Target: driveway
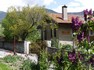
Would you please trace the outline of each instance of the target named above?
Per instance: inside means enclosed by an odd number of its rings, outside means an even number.
[[[1,49],[0,50],[0,58],[2,58],[8,55],[13,55],[13,52],[7,50]]]
[[[38,62],[38,56],[35,54],[33,54],[27,55],[23,53],[24,54],[18,53],[16,53],[17,55],[24,58],[24,59],[28,59],[33,60],[31,61],[37,64]],[[13,55],[13,52],[8,50],[2,49],[0,49],[0,58],[2,58],[8,55]]]

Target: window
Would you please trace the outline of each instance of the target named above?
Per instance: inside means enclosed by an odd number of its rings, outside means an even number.
[[[52,29],[54,30],[51,29],[51,39],[52,38],[57,36],[56,31],[56,29]]]
[[[56,31],[58,30],[54,29],[53,30],[51,29],[46,29],[41,31],[41,36],[42,40],[51,40],[51,38],[56,37],[57,37],[57,32]]]
[[[43,39],[47,40],[47,30],[45,30],[44,33],[45,37],[44,35],[45,38]]]
[[[56,37],[56,29],[54,29],[54,37]]]

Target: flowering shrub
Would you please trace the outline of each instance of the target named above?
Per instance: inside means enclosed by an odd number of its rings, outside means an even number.
[[[69,60],[73,63],[75,63],[76,62],[77,64],[77,60],[79,64],[79,60],[82,62],[80,62],[83,66],[83,61],[85,66],[87,69],[90,69],[90,65],[93,65],[94,63],[93,59],[94,57],[90,55],[94,55],[94,51],[93,53],[92,49],[94,46],[93,44],[92,46],[92,42],[90,40],[89,31],[92,30],[93,32],[94,28],[94,21],[92,20],[93,16],[92,9],[89,10],[87,9],[83,11],[84,13],[84,20],[86,20],[82,23],[83,22],[79,20],[78,17],[74,18],[72,18],[72,30],[74,34],[75,32],[75,36],[73,37],[76,37],[78,41],[78,46],[76,50],[77,50],[81,51],[79,53],[82,53],[77,55],[79,56],[77,56],[76,52],[77,54],[77,51],[74,51],[74,50],[68,54]],[[85,54],[84,55],[83,58],[81,54]],[[92,54],[91,52],[92,50]]]
[[[79,17],[75,17],[77,18],[72,17],[72,29],[73,31],[77,31],[80,27],[82,25],[82,21],[79,21]]]
[[[83,11],[84,13],[84,20],[85,20],[84,22],[80,20],[80,18],[78,17],[74,18],[73,16],[72,21],[72,30],[74,35],[73,36],[77,41],[77,46],[76,48],[72,48],[68,45],[64,46],[61,48],[60,48],[55,52],[51,55],[51,57],[52,59],[47,61],[47,59],[46,61],[47,57],[49,58],[46,52],[42,52],[42,54],[40,54],[39,65],[40,65],[40,69],[42,70],[46,69],[45,70],[49,69],[49,67],[52,63],[53,65],[54,70],[94,70],[94,42],[92,41],[90,41],[89,31],[92,30],[94,30],[94,21],[92,19],[93,15],[92,17],[92,8],[91,10],[87,10],[87,9]]]
[[[68,52],[68,56],[69,60],[73,63],[74,63],[78,62],[76,61],[77,59],[75,50],[71,51],[73,52]]]
[[[55,70],[63,70],[61,69],[66,70],[88,70],[92,69],[90,70],[94,69],[94,50],[93,52],[94,48],[94,45],[92,41],[90,41],[89,31],[92,30],[93,32],[94,28],[94,21],[92,20],[93,16],[92,9],[89,10],[87,9],[83,11],[84,13],[84,21],[81,21],[79,17],[74,18],[73,16],[72,21],[72,30],[74,35],[72,36],[76,39],[77,39],[78,44],[76,45],[79,47],[74,48],[71,50],[67,50],[65,51],[66,48],[63,48],[62,50],[63,52],[60,51],[59,54],[54,54],[54,58],[55,58],[54,60]]]

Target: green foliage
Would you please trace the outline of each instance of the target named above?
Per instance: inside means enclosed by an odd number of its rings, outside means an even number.
[[[29,49],[31,53],[35,53],[39,55],[41,50],[42,50],[46,49],[47,45],[47,43],[46,42],[41,40],[37,40],[36,42],[32,42]]]
[[[27,6],[27,7],[18,8],[12,7],[9,8],[6,16],[2,22],[3,27],[5,28],[4,33],[6,41],[7,40],[12,40],[14,35],[17,41],[18,40],[25,40],[27,37],[27,40],[33,40],[36,41],[34,40],[39,39],[39,37],[40,33],[37,31],[37,27],[38,25],[42,25],[43,28],[47,26],[47,25],[49,21],[49,25],[52,21],[51,17],[50,19],[46,12],[44,7],[37,6],[33,7],[31,7]]]
[[[90,30],[94,30],[94,23],[93,25],[94,21],[90,20],[89,22],[88,20],[88,25]]]
[[[21,70],[38,70],[38,66],[34,63],[31,62],[31,60],[25,60],[22,65]]]
[[[4,31],[5,39],[7,40],[11,40],[13,37],[12,33],[11,35],[11,30],[8,28],[10,28],[10,24],[8,20],[9,19],[4,19],[2,22],[2,26],[4,27]]]
[[[31,67],[31,61],[30,60],[26,60],[23,62],[22,69],[23,70],[32,70]]]
[[[51,46],[53,47],[60,48],[59,45],[59,40],[57,38],[53,38],[51,41]]]
[[[74,47],[69,44],[65,44],[67,45],[62,45],[62,49],[67,50],[69,51],[73,49],[73,48]]]
[[[43,51],[41,51],[39,58],[39,62],[40,70],[48,70],[48,66],[47,57],[47,55],[48,57],[47,52]]]
[[[10,66],[8,66],[0,62],[0,70],[11,70]]]
[[[60,53],[60,50],[56,52],[53,56],[54,60],[53,61],[55,70],[62,70],[63,64],[63,56],[61,51]],[[59,62],[59,60],[60,60],[60,61]]]
[[[4,37],[4,32],[3,34],[4,30],[4,29],[0,23],[0,36],[3,37]]]
[[[39,39],[41,39],[41,34],[39,30],[35,27],[33,27],[32,30],[32,32],[28,34],[27,38],[25,39],[30,41],[32,42],[35,42]]]
[[[18,56],[14,56],[8,55],[9,56],[5,56],[3,59],[4,61],[8,63],[12,63],[16,62],[19,58]]]

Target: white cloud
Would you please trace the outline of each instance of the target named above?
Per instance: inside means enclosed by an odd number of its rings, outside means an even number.
[[[68,6],[70,7],[68,9],[69,12],[80,12],[80,11],[83,11],[84,9],[93,9],[94,10],[94,0],[76,0],[72,2],[72,4],[71,4],[71,1]],[[74,5],[71,5],[74,4]],[[77,3],[79,3],[77,4]],[[79,5],[78,5],[79,4]]]
[[[38,4],[39,0],[0,0],[0,11],[5,11],[5,13],[10,6],[20,7],[27,6],[29,3],[30,6],[34,6],[34,5]]]
[[[54,0],[0,0],[0,11],[5,11],[6,12],[9,7],[12,6],[19,7],[17,6],[21,7],[26,6],[29,4],[31,6],[40,5],[41,6],[45,5],[46,6],[53,4],[51,3],[56,4],[56,1]]]
[[[84,10],[85,9],[93,9],[94,11],[94,0],[73,0],[67,4],[68,8],[68,12],[80,12]],[[61,13],[62,11],[62,5],[58,6],[58,7],[53,9],[54,11],[59,12]]]
[[[54,3],[56,3],[55,0],[43,0],[43,4],[46,5],[50,5],[52,3],[56,4]]]
[[[21,0],[0,0],[0,11],[7,11],[7,9],[11,6],[16,6],[14,7],[19,6],[24,6],[26,4]]]
[[[57,8],[51,9],[53,10],[60,13],[62,12],[62,5],[58,6]]]
[[[84,8],[94,8],[94,0],[74,0],[77,1],[82,4]]]
[[[80,7],[76,7],[78,8],[68,8],[68,12],[80,12],[84,10],[83,6],[82,8]]]
[[[71,3],[67,4],[68,6],[73,7],[79,7],[80,5],[81,4],[77,2],[73,3],[75,2],[69,2]]]

